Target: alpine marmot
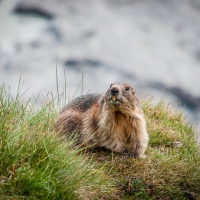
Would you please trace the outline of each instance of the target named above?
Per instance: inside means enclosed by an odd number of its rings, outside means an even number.
[[[106,93],[107,94],[86,94],[75,99],[68,104],[62,109],[57,118],[55,124],[55,128],[68,136],[76,133],[76,144],[82,144],[86,146],[103,147],[115,152],[129,152],[132,156],[141,158],[145,157],[144,153],[148,144],[148,134],[146,128],[146,124],[143,112],[138,100],[135,95],[135,89],[128,84],[124,83],[112,83]]]

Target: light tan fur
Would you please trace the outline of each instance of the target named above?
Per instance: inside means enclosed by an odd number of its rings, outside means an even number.
[[[56,119],[55,127],[60,130],[68,136],[76,132],[77,136],[76,143],[84,143],[86,146],[91,144],[98,147],[104,147],[115,152],[130,152],[135,157],[141,158],[145,157],[144,153],[148,144],[148,135],[146,129],[146,124],[143,112],[135,95],[135,90],[128,84],[114,83],[113,82],[105,95],[95,94],[85,95],[76,99],[65,106]]]

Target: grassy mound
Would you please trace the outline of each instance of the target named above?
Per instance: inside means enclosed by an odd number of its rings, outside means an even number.
[[[0,199],[145,199],[200,199],[200,152],[195,141],[193,128],[185,121],[181,112],[174,111],[170,106],[162,102],[155,105],[149,100],[143,100],[143,106],[147,122],[147,127],[150,138],[149,145],[146,152],[148,158],[144,159],[137,159],[126,157],[120,154],[116,154],[106,150],[90,151],[84,154],[77,150],[69,149],[70,143],[53,131],[53,126],[56,113],[54,102],[46,103],[36,111],[35,105],[31,107],[29,102],[21,104],[19,93],[14,100],[5,90],[3,86],[0,89]]]
[[[200,199],[200,152],[198,147],[197,147],[192,126],[187,123],[184,119],[182,112],[175,111],[170,105],[167,105],[163,102],[159,102],[156,106],[149,100],[143,100],[143,106],[147,122],[147,127],[150,138],[149,145],[146,152],[147,158],[145,159],[139,159],[127,158],[121,155],[113,154],[106,152],[98,152],[92,153],[95,161],[102,164],[106,164],[106,168],[109,172],[111,177],[115,180],[120,192],[120,199],[180,199],[180,200],[187,199]]]

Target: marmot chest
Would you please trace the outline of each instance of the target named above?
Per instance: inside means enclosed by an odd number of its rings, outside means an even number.
[[[133,125],[132,121],[130,117],[125,115],[124,114],[119,112],[115,112],[107,118],[105,123],[105,127],[104,131],[107,132],[104,134],[107,134],[111,136],[112,137],[118,138],[120,140],[124,141],[126,143],[127,140],[127,143],[133,131]]]

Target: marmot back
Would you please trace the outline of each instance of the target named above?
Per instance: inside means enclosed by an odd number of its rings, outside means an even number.
[[[107,94],[90,94],[81,96],[72,101],[63,108],[56,119],[55,128],[65,134],[68,138],[72,133],[77,135],[75,143],[78,144],[84,144],[85,146],[92,145],[98,147],[104,147],[115,152],[129,152],[136,157],[143,157],[148,144],[148,137],[144,115],[142,109],[139,104],[139,102],[135,95],[135,90],[129,85],[125,83],[112,83],[106,93]]]

